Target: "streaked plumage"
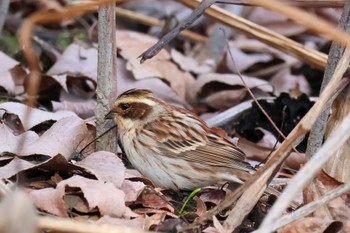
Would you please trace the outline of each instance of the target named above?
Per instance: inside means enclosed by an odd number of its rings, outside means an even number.
[[[245,154],[235,145],[228,139],[217,134],[217,130],[211,129],[197,116],[188,110],[178,107],[170,105],[153,96],[151,92],[147,90],[140,90],[132,89],[120,95],[115,102],[111,111],[106,117],[113,118],[118,127],[118,133],[121,143],[128,158],[134,167],[144,175],[153,181],[156,185],[164,188],[177,189],[192,189],[214,183],[220,180],[227,180],[241,183],[249,176],[249,172],[255,170],[245,160]]]

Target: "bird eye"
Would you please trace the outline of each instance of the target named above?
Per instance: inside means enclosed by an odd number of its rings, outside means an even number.
[[[127,110],[130,106],[130,105],[126,103],[122,103],[121,105],[120,103],[120,108],[123,110]]]

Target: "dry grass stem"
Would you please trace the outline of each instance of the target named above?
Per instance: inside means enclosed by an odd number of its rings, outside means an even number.
[[[303,206],[299,209],[291,213],[280,218],[274,222],[272,226],[268,226],[270,231],[275,231],[284,226],[290,223],[308,215],[315,211],[321,205],[327,203],[332,200],[350,191],[350,183],[346,183],[331,191],[326,194],[320,198],[308,204]]]
[[[332,24],[318,17],[308,13],[298,8],[281,3],[280,1],[272,0],[267,1],[263,0],[245,0],[245,2],[249,2],[281,14],[305,26],[319,35],[336,42],[346,47],[349,43],[349,35],[344,31],[336,27]]]
[[[261,228],[272,225],[273,221],[288,207],[288,203],[293,199],[294,195],[301,191],[310,179],[316,175],[323,165],[333,154],[339,146],[340,147],[347,139],[347,132],[340,131],[347,127],[350,132],[350,116],[346,117],[340,126],[336,131],[338,133],[333,133],[331,138],[327,140],[322,150],[318,151],[300,171],[296,174],[291,182],[271,209],[264,221]],[[350,47],[347,47],[342,58],[339,62],[337,67],[331,80],[318,100],[313,107],[298,125],[300,124],[303,129],[310,129],[319,114],[315,116],[313,110],[322,111],[321,102],[323,106],[328,102],[322,97],[326,95],[332,97],[331,92],[332,86],[337,84],[342,77],[348,66],[350,61]],[[319,158],[320,154],[325,157]],[[338,136],[342,138],[334,139]],[[348,122],[348,126],[344,124]],[[336,140],[341,144],[338,144]]]
[[[274,226],[275,222],[287,207],[289,202],[293,199],[295,195],[303,190],[303,189],[311,180],[322,168],[322,167],[332,156],[345,142],[350,136],[350,113],[343,121],[330,137],[320,149],[299,172],[295,175],[281,195],[273,206],[268,214],[265,218],[261,226],[257,232],[262,233],[274,231],[275,227]]]
[[[46,231],[50,231],[66,233],[144,233],[145,231],[140,230],[124,226],[115,226],[109,225],[103,224],[105,225],[97,224],[80,222],[69,219],[56,218],[54,217],[39,216],[37,220],[37,225],[39,230]]]
[[[267,29],[252,22],[243,18],[236,16],[225,10],[217,6],[212,6],[206,10],[205,14],[215,20],[223,24],[239,30],[252,37],[277,49],[290,55],[295,57],[300,60],[310,65],[322,70],[326,67],[327,59],[327,55],[313,49],[306,47],[301,44],[294,41],[286,37]],[[187,6],[193,8],[197,7],[200,2],[199,0],[176,0]]]
[[[156,18],[144,15],[137,12],[132,11],[118,7],[116,9],[117,16],[124,17],[134,21],[137,22],[141,23],[145,25],[152,26],[164,27],[164,22],[161,21]],[[202,35],[193,32],[188,30],[185,30],[180,33],[180,35],[190,40],[200,43],[206,43],[208,39],[208,38]]]
[[[239,202],[240,205],[236,205],[229,215],[238,217],[230,217],[233,222],[225,222],[224,228],[229,230],[234,229],[239,226],[244,218],[251,210],[260,198],[261,191],[266,189],[270,181],[278,171],[286,158],[288,157],[290,150],[302,140],[326,105],[330,100],[334,99],[345,86],[349,83],[349,79],[342,79],[342,75],[341,70],[345,70],[347,67],[347,63],[343,61],[340,64],[333,77],[318,100],[306,115],[302,119],[276,151],[275,150],[267,162],[265,166],[260,169],[247,181],[234,192],[230,194],[217,206],[208,211],[188,227],[186,229],[195,227],[195,226],[199,225],[224,209],[230,206],[237,201],[240,196],[250,196],[249,201],[243,202]]]

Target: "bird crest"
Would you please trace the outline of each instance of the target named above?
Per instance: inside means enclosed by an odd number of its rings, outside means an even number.
[[[148,96],[153,93],[152,92],[152,91],[145,89],[132,89],[125,91],[125,92],[120,95],[119,95],[118,99],[123,98],[132,97],[136,98],[140,98]]]

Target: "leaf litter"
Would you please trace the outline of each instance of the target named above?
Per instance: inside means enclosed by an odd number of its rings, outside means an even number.
[[[93,116],[96,103],[95,96],[97,73],[97,48],[91,41],[96,42],[92,35],[87,42],[77,41],[67,44],[57,60],[51,60],[51,65],[42,73],[43,79],[39,93],[40,107],[32,108],[18,102],[25,100],[28,90],[28,72],[21,63],[0,51],[0,91],[15,101],[0,102],[0,137],[3,142],[0,146],[0,178],[15,181],[16,177],[21,177],[21,185],[39,211],[66,218],[74,218],[80,221],[91,220],[101,224],[129,225],[138,229],[171,231],[192,221],[220,203],[232,187],[206,187],[186,208],[187,213],[180,219],[177,214],[187,195],[186,192],[169,192],[153,187],[152,183],[144,178],[130,174],[118,152],[113,153],[102,151],[86,153],[79,162],[74,156],[91,138],[95,133],[94,127],[86,119]],[[117,94],[132,88],[145,88],[153,90],[157,96],[169,102],[189,108],[198,113],[214,114],[242,103],[250,98],[236,71],[236,66],[253,92],[258,98],[279,97],[283,93],[288,93],[294,98],[317,91],[320,84],[310,83],[310,75],[299,60],[255,40],[242,35],[231,38],[229,50],[237,57],[234,65],[228,55],[223,54],[224,59],[218,67],[201,63],[188,54],[195,54],[202,45],[183,39],[176,40],[177,44],[168,51],[164,50],[154,58],[140,65],[137,57],[146,49],[153,45],[158,39],[147,34],[127,29],[128,25],[123,25],[123,29],[117,29],[117,70],[118,84]],[[278,232],[312,232],[311,229],[316,229],[320,232],[339,228],[339,223],[344,223],[344,230],[349,224],[347,220],[349,210],[346,205],[347,197],[345,196],[331,203],[332,217],[326,220],[323,215],[304,218],[283,228]],[[248,18],[284,35],[294,36],[298,40],[320,49],[328,41],[317,40],[304,42],[305,38],[311,38],[305,28],[288,20],[284,17],[256,8]],[[232,128],[233,122],[224,126],[230,135],[242,137],[237,144],[247,153],[249,158],[263,161],[278,138],[271,129],[261,129],[261,141],[245,142],[241,131]],[[203,232],[227,232],[221,223],[225,216],[213,216],[212,223],[202,227]],[[213,23],[202,20],[193,27],[194,31],[201,32],[208,36]],[[65,4],[47,4],[44,0],[34,8],[62,10]],[[297,170],[306,158],[297,158],[301,154],[290,157],[295,161],[287,161],[286,165]],[[255,220],[247,219],[242,226],[252,230],[256,228]],[[305,202],[316,198],[311,190],[305,198]],[[68,22],[73,27],[82,27],[73,20]],[[248,125],[246,116],[241,117],[243,126]],[[262,199],[261,206],[268,206],[271,202]],[[330,180],[328,186],[336,186],[340,184]],[[331,17],[328,11],[323,11],[323,17]],[[30,119],[25,118],[28,108],[31,112]],[[317,184],[318,188],[325,186],[322,180]],[[44,34],[49,33],[51,29],[44,27]],[[59,47],[52,39],[48,39],[54,46]],[[149,32],[158,30],[149,27]],[[151,8],[139,11],[149,12]],[[252,130],[259,130],[255,124]],[[44,48],[42,54],[49,53]],[[45,59],[41,57],[41,62],[45,64]],[[276,118],[275,122],[279,122],[282,118]],[[247,226],[253,222],[251,229]]]

